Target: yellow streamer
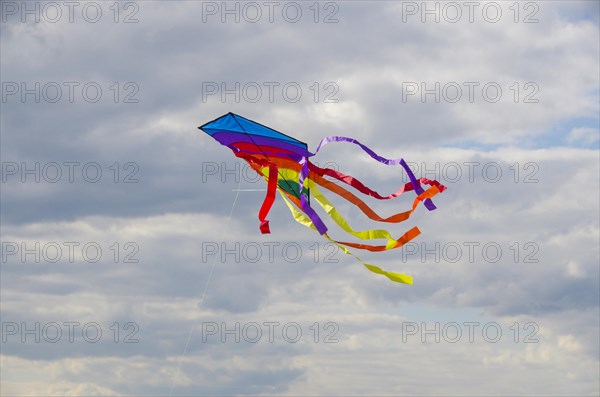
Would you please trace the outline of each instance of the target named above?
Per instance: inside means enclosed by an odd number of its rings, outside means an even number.
[[[330,241],[335,244],[345,253],[352,256],[367,268],[371,272],[385,276],[392,281],[412,285],[413,283],[413,278],[408,275],[386,271],[374,265],[368,264],[364,262],[357,256],[348,250],[347,248],[333,240],[326,234],[324,236]],[[283,192],[279,191],[279,192],[292,214],[295,220],[299,223],[316,231],[315,227],[310,219],[302,213],[296,209],[288,199]]]
[[[310,188],[311,193],[318,203],[335,222],[341,228],[348,233],[362,240],[383,239],[387,239],[386,249],[393,249],[398,243],[387,230],[379,229],[375,229],[360,231],[355,231],[348,223],[345,219],[321,192],[318,188],[316,183],[309,178],[305,178],[304,185]],[[298,172],[290,169],[278,169],[282,178],[290,180],[298,180]],[[268,177],[269,167],[263,167],[261,170],[266,179]]]

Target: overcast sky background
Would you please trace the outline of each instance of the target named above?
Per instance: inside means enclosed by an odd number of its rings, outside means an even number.
[[[72,16],[64,3],[27,2],[28,14],[23,3],[2,1],[1,40],[1,309],[1,395],[501,395],[596,395],[600,394],[599,229],[599,2],[593,1],[477,2],[471,10],[464,2],[426,4],[437,13],[423,13],[424,3],[383,1],[238,3],[188,1],[76,2]],[[333,249],[324,238],[295,222],[280,197],[270,213],[272,235],[260,235],[256,215],[264,196],[260,190],[266,186],[227,149],[196,128],[230,110],[302,140],[313,150],[326,135],[353,136],[387,158],[403,157],[414,166],[417,175],[439,180],[449,189],[435,198],[436,212],[419,208],[409,222],[389,226],[395,236],[418,224],[422,234],[403,251],[358,255],[367,261],[414,277],[414,286],[396,284],[371,273],[351,257]],[[322,150],[313,160],[351,174],[387,195],[408,180],[399,169],[378,164],[353,145],[337,144]],[[356,229],[378,227],[338,197],[327,195]],[[388,201],[365,200],[383,215],[407,210],[414,196]],[[222,331],[240,325],[240,341]],[[340,229],[331,227],[333,238],[348,239]],[[278,322],[271,342],[267,322]],[[68,323],[77,323],[70,341]],[[476,323],[471,341],[467,324]],[[264,334],[253,344],[256,328]],[[102,256],[93,262],[97,246]]]

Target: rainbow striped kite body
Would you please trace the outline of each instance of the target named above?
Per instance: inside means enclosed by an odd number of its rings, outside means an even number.
[[[202,130],[222,144],[230,148],[236,156],[243,159],[267,181],[267,193],[258,215],[261,233],[270,233],[269,222],[266,218],[275,198],[276,190],[281,195],[296,221],[315,230],[320,234],[340,247],[345,253],[353,256],[371,271],[385,276],[393,281],[412,285],[412,276],[383,270],[376,266],[368,264],[349,251],[348,247],[372,251],[381,251],[395,249],[400,247],[421,233],[417,227],[412,228],[398,238],[394,238],[387,230],[380,229],[355,231],[321,192],[319,187],[327,189],[349,201],[371,219],[378,222],[399,223],[409,218],[421,201],[430,212],[436,208],[430,198],[447,189],[438,182],[423,178],[417,179],[403,159],[387,159],[380,156],[353,138],[334,136],[324,138],[313,154],[309,152],[307,144],[263,125],[232,113],[229,113],[199,127]],[[386,165],[401,165],[411,181],[402,186],[394,193],[383,196],[371,189],[355,178],[329,168],[321,168],[310,162],[309,158],[315,155],[322,147],[333,142],[347,142],[357,145],[374,159]],[[411,209],[388,217],[383,217],[374,212],[366,203],[333,180],[344,183],[364,194],[380,200],[392,199],[408,191],[413,191],[417,194]],[[362,243],[340,241],[330,238],[326,225],[311,205],[311,196],[332,220],[345,231],[358,239],[367,241],[377,239],[386,239],[386,245],[374,245]],[[428,185],[427,190],[423,189],[422,185]]]

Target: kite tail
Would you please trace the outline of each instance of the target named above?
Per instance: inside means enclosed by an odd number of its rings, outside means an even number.
[[[269,222],[266,218],[275,200],[275,194],[277,189],[278,173],[278,167],[274,164],[269,164],[269,171],[267,193],[262,205],[259,211],[258,217],[260,222],[260,230],[262,234],[269,234],[270,232]]]
[[[386,196],[384,196],[364,185],[361,181],[354,177],[330,168],[321,168],[312,163],[309,163],[309,170],[322,177],[325,176],[330,176],[354,188],[364,194],[375,198],[379,200],[388,200],[397,197],[406,192],[414,190],[413,182],[408,182],[398,188],[396,192]],[[426,178],[420,178],[418,180],[420,184],[435,185],[442,192],[447,188],[435,180],[430,180]]]
[[[349,142],[358,145],[374,159],[388,165],[401,165],[409,176],[410,182],[401,186],[392,194],[384,196],[363,184],[358,179],[335,170],[320,168],[309,161],[312,153],[299,159],[288,156],[271,156],[237,152],[237,156],[247,161],[253,169],[264,177],[268,184],[266,196],[258,215],[261,233],[270,233],[269,222],[266,218],[275,200],[275,190],[279,191],[296,221],[315,230],[340,248],[345,253],[354,257],[370,271],[382,275],[395,282],[412,284],[412,277],[404,274],[386,271],[376,266],[364,262],[358,257],[348,250],[349,247],[374,252],[398,249],[418,236],[421,232],[415,225],[398,238],[394,238],[388,231],[383,229],[355,230],[322,193],[319,187],[326,189],[345,199],[360,210],[369,218],[378,222],[399,223],[407,220],[422,202],[430,211],[436,208],[430,199],[447,189],[437,181],[424,178],[417,179],[403,159],[387,159],[380,156],[353,138],[339,137],[329,137],[322,141],[315,153],[330,142]],[[392,199],[406,192],[415,191],[416,195],[411,209],[385,217],[378,214],[367,204],[345,188],[324,177],[329,176],[354,188],[364,194],[380,200]],[[309,193],[329,217],[345,232],[361,240],[384,239],[386,244],[379,245],[334,240],[327,234],[328,230],[323,221],[309,203],[307,198]]]
[[[353,138],[341,136],[330,136],[323,139],[318,146],[314,153],[309,154],[311,157],[317,154],[322,148],[331,143],[336,142],[345,142],[354,144],[358,146],[370,156],[370,157],[383,164],[390,165],[401,165],[408,176],[410,180],[412,189],[419,195],[423,192],[420,182],[414,175],[414,174],[410,168],[402,158],[394,159],[388,159],[379,155],[371,149],[357,140]],[[436,207],[430,199],[426,199],[424,203],[425,207],[430,211],[435,210]],[[308,175],[308,161],[304,161],[302,174]],[[446,190],[444,186],[440,185],[442,187],[440,191]],[[439,185],[438,181],[432,181],[434,182]],[[340,173],[341,175],[347,176]]]
[[[393,272],[386,271],[377,266],[366,263],[361,259],[350,251],[343,245],[349,245],[349,244],[333,240],[326,234],[323,236],[326,238],[337,246],[345,253],[352,256],[370,271],[374,273],[382,275],[395,282],[413,285],[413,278],[409,275]],[[297,222],[305,226],[316,230],[311,220],[299,211],[295,209],[290,201],[296,199],[291,194],[279,192],[293,216]],[[418,228],[416,234],[418,236]],[[285,198],[287,194],[288,198]]]

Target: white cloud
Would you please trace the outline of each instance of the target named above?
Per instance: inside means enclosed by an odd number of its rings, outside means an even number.
[[[570,131],[566,139],[568,143],[580,143],[588,145],[595,143],[599,138],[600,131],[598,129],[583,127],[575,128]]]

